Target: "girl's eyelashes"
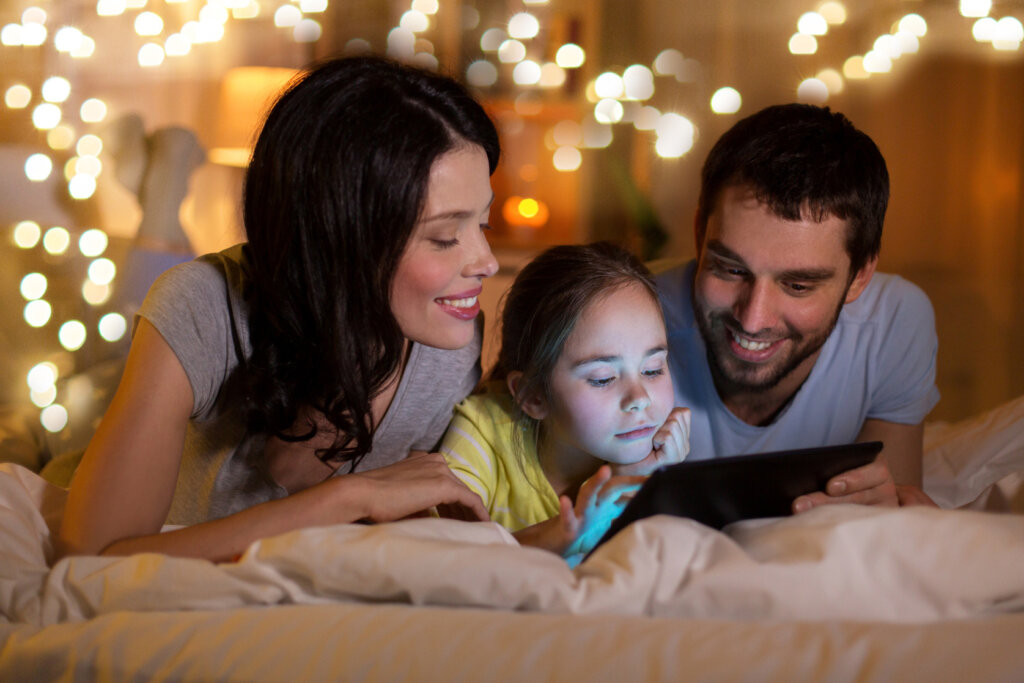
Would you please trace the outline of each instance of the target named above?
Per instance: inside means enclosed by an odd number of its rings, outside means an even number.
[[[611,377],[595,378],[588,378],[587,381],[591,386],[600,387],[604,387],[610,385],[615,379],[612,375]]]
[[[492,227],[489,222],[484,222],[479,224],[479,226],[482,230],[487,231],[491,230],[493,228]]]
[[[642,373],[645,376],[650,377],[654,377],[664,375],[665,371],[664,366],[661,366],[656,368],[643,370]]]

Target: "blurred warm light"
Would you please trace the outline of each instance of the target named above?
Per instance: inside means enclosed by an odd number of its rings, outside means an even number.
[[[585,52],[579,45],[572,43],[566,43],[561,46],[556,53],[556,61],[557,65],[566,69],[581,67],[585,61]]]
[[[65,349],[69,351],[76,351],[86,342],[87,330],[83,323],[77,320],[69,320],[62,324],[58,332],[58,340]]]
[[[823,3],[817,8],[817,12],[823,17],[828,24],[837,25],[845,23],[847,16],[847,12],[845,6],[840,2],[832,1],[828,1]]]
[[[506,32],[499,28],[492,28],[485,31],[482,35],[480,41],[481,49],[485,52],[497,52],[501,45],[507,38]]]
[[[672,49],[667,49],[660,52],[655,59],[653,63],[654,71],[659,75],[666,75],[676,76],[680,71],[682,67],[684,59],[683,55],[678,50]]]
[[[532,60],[524,60],[517,64],[513,71],[513,81],[518,85],[535,85],[539,83],[541,76],[541,66]]]
[[[90,176],[94,178],[100,175],[102,171],[102,162],[95,156],[81,156],[77,158],[75,165],[75,175],[81,175]]]
[[[79,239],[79,250],[84,256],[92,258],[99,256],[105,251],[108,245],[108,238],[105,232],[99,229],[94,228],[86,230],[82,233]]]
[[[818,72],[816,79],[824,83],[827,88],[829,94],[836,95],[843,92],[845,85],[842,75],[834,69],[828,68]]]
[[[305,43],[311,43],[319,40],[322,34],[322,26],[316,20],[309,18],[304,18],[293,28],[293,38],[296,42]]]
[[[70,52],[72,58],[78,59],[91,57],[94,53],[96,45],[94,40],[91,37],[83,35],[82,40],[78,43],[77,47]]]
[[[65,228],[58,226],[54,226],[44,232],[43,239],[43,247],[49,253],[55,255],[63,254],[67,249],[71,241],[69,232]]]
[[[585,118],[582,126],[583,134],[582,147],[593,149],[607,148],[613,142],[613,131],[610,125],[600,123],[591,116]]]
[[[40,414],[40,420],[44,428],[51,433],[58,433],[66,427],[68,420],[68,414],[66,409],[59,404],[54,403],[43,409]]]
[[[900,30],[894,35],[899,45],[900,54],[911,54],[919,52],[919,40],[916,36],[904,30]]]
[[[93,176],[80,173],[74,176],[68,183],[68,190],[71,197],[77,200],[84,200],[92,197],[96,190],[97,186],[96,180]]]
[[[548,4],[549,0],[523,0],[523,4],[528,5],[544,5]]]
[[[555,150],[552,159],[553,166],[556,170],[564,172],[570,172],[578,170],[582,163],[582,154],[575,146],[562,146]]]
[[[93,282],[87,279],[83,284],[81,290],[82,296],[85,301],[91,305],[101,305],[108,300],[112,292],[110,285],[101,285]]]
[[[871,50],[863,57],[863,67],[866,72],[871,73],[886,73],[892,70],[892,59],[887,55],[875,50]]]
[[[561,147],[568,146],[578,146],[582,141],[582,128],[578,122],[571,120],[564,120],[556,123],[552,130],[552,136],[556,145]]]
[[[71,127],[65,124],[57,126],[49,131],[47,135],[47,143],[53,150],[66,150],[74,143],[75,133]]]
[[[125,317],[118,313],[108,313],[101,317],[98,323],[98,329],[100,334],[103,339],[109,342],[114,342],[119,340],[123,337],[127,330],[127,323]]]
[[[44,154],[40,153],[29,155],[24,167],[26,176],[30,181],[39,182],[47,179],[52,172],[53,164],[50,158]]]
[[[372,46],[367,40],[360,38],[355,38],[350,40],[345,44],[344,53],[348,55],[354,55],[367,54],[372,51]]]
[[[27,107],[31,100],[32,94],[30,89],[26,86],[22,84],[17,84],[8,88],[5,93],[5,103],[7,107],[14,109],[21,109]]]
[[[992,4],[992,0],[960,0],[959,6],[961,15],[965,17],[974,18],[984,17],[988,15],[991,10]]]
[[[478,27],[480,20],[480,13],[476,8],[469,5],[462,5],[462,29],[467,32],[475,29]]]
[[[921,15],[914,13],[905,16],[899,21],[898,26],[900,31],[905,31],[919,38],[924,36],[927,32],[927,23]]]
[[[817,41],[813,35],[801,33],[796,33],[789,39],[788,48],[791,53],[795,55],[814,54],[817,50]]]
[[[640,108],[633,120],[633,125],[637,130],[646,131],[655,130],[662,114],[658,109],[652,106],[645,106]]]
[[[46,41],[47,35],[47,30],[42,23],[24,22],[21,28],[21,43],[25,46],[40,46]]]
[[[59,52],[63,52],[70,53],[79,48],[83,39],[83,33],[79,29],[70,26],[66,26],[59,29],[54,36],[54,47]]]
[[[304,13],[323,13],[327,8],[328,4],[327,0],[300,0],[299,4],[300,10]],[[413,11],[418,11],[414,6]]]
[[[413,9],[428,15],[436,14],[439,10],[439,5],[438,0],[413,0],[411,7]]]
[[[1002,18],[998,21],[992,43],[993,47],[998,50],[1015,50],[1019,48],[1021,42],[1024,41],[1024,27],[1019,20],[1010,16]]]
[[[498,59],[503,63],[516,63],[522,60],[526,57],[526,48],[520,41],[513,39],[509,39],[502,42],[498,49]]]
[[[802,81],[797,88],[797,95],[798,101],[815,104],[823,104],[828,101],[829,93],[829,88],[824,82],[817,78],[809,78]]]
[[[261,10],[259,2],[256,0],[249,0],[249,2],[243,6],[232,8],[231,12],[233,17],[236,19],[252,19],[260,16]]]
[[[876,39],[873,45],[873,51],[888,57],[891,61],[897,59],[901,56],[902,52],[899,44],[895,37],[889,34],[884,34]]]
[[[655,148],[656,153],[663,158],[677,158],[689,151],[692,147],[695,139],[696,129],[690,120],[683,116],[672,112],[663,114],[660,118],[655,128],[657,137]]]
[[[400,27],[408,31],[415,33],[423,32],[427,31],[430,25],[429,20],[425,14],[417,10],[408,10],[401,17],[399,23]]]
[[[539,115],[543,112],[544,104],[530,91],[519,94],[515,99],[513,105],[514,110],[520,117],[531,117]]]
[[[595,105],[594,112],[594,117],[598,122],[606,124],[617,123],[623,119],[624,110],[621,102],[615,99],[606,98],[601,100]]]
[[[20,290],[22,297],[29,301],[39,299],[45,294],[48,283],[47,278],[42,273],[34,272],[28,274],[23,277],[20,283]]]
[[[300,9],[293,5],[286,4],[281,6],[274,12],[274,24],[278,27],[293,27],[301,21],[302,17],[302,13]]]
[[[102,140],[97,136],[92,134],[88,134],[81,137],[76,144],[76,150],[79,155],[84,156],[97,156],[102,152],[103,146]]]
[[[220,4],[208,3],[201,8],[198,16],[200,24],[217,25],[223,26],[229,20],[229,14],[226,8]]]
[[[411,64],[420,68],[431,71],[437,71],[441,62],[432,54],[425,52],[418,52],[412,57]]]
[[[80,110],[80,116],[83,122],[92,123],[96,123],[101,121],[106,117],[107,111],[107,106],[102,100],[95,98],[89,98],[82,103]]]
[[[110,259],[104,258],[98,258],[91,262],[88,268],[88,278],[93,282],[100,285],[110,284],[116,275],[116,266]]]
[[[76,174],[77,164],[79,158],[76,156],[68,159],[64,165],[63,172],[65,179],[68,183]]]
[[[466,77],[469,84],[476,87],[488,87],[494,85],[498,78],[498,68],[488,61],[483,59],[472,62],[467,68]]]
[[[261,117],[273,99],[277,97],[289,81],[296,76],[297,71],[289,68],[261,67],[237,67],[228,70],[221,82],[217,108],[217,122],[212,146],[208,153],[209,160],[213,163],[232,166],[245,167],[249,161],[252,143],[261,121]]]
[[[122,14],[126,11],[127,3],[123,0],[98,0],[96,10],[98,16],[117,16]]]
[[[40,130],[50,130],[60,123],[62,114],[60,109],[57,105],[50,103],[43,103],[36,106],[32,115],[33,125]]]
[[[163,32],[164,24],[163,19],[155,13],[150,11],[145,11],[136,16],[134,23],[134,28],[137,34],[141,36],[155,36]]]
[[[37,364],[31,368],[27,374],[26,379],[27,384],[32,391],[42,392],[54,386],[58,378],[58,374],[56,366],[50,362],[43,362]]]
[[[997,22],[994,18],[989,17],[985,17],[975,21],[972,30],[972,35],[977,42],[990,42],[994,39],[996,34]]]
[[[553,62],[547,62],[541,68],[541,73],[539,85],[548,88],[556,88],[562,86],[566,80],[566,71],[560,66]]]
[[[538,20],[532,14],[525,12],[521,12],[512,16],[508,24],[508,35],[513,38],[518,39],[529,39],[535,37],[539,32],[540,25]]]
[[[41,391],[30,390],[30,398],[34,405],[40,408],[44,408],[52,403],[56,400],[57,392],[55,385],[52,385]]]
[[[824,17],[817,12],[806,12],[799,18],[797,27],[799,33],[816,36],[825,35],[828,31],[828,23]]]
[[[6,24],[0,32],[0,42],[5,46],[9,46],[13,47],[22,45],[22,28],[20,24]]]
[[[140,66],[149,68],[158,66],[162,64],[164,60],[165,54],[161,45],[154,43],[145,43],[139,50],[137,59]]]
[[[32,23],[45,24],[47,19],[47,14],[45,10],[39,7],[33,6],[25,9],[22,14],[22,23],[25,24]]]
[[[396,59],[407,59],[412,57],[415,53],[416,35],[410,31],[397,26],[388,33],[387,42],[387,55]]]
[[[647,67],[640,64],[635,64],[626,68],[622,77],[625,97],[629,99],[641,101],[649,99],[653,96],[655,89],[653,72]]]
[[[595,92],[599,98],[603,99],[608,98],[620,98],[624,93],[624,86],[622,77],[613,72],[604,72],[597,77],[594,82]]]
[[[710,105],[713,112],[719,114],[732,114],[737,112],[742,105],[742,99],[740,93],[735,89],[731,87],[724,87],[717,90],[713,95],[710,101]]]
[[[38,243],[42,233],[39,225],[35,221],[27,220],[18,223],[15,227],[13,233],[13,238],[15,243],[19,248],[26,249],[33,248]]]
[[[870,75],[865,69],[863,63],[863,56],[855,55],[849,58],[844,62],[843,69],[843,74],[847,79],[856,80],[860,80],[867,79]]]
[[[537,180],[539,172],[537,168],[534,164],[523,164],[519,170],[519,177],[525,182],[531,183]]]
[[[23,312],[23,316],[26,323],[32,327],[37,328],[44,326],[50,319],[52,311],[50,304],[41,298],[27,303]]]
[[[62,103],[69,97],[71,90],[70,82],[66,78],[56,76],[47,79],[43,84],[41,88],[41,94],[44,100],[53,103]]]
[[[502,213],[503,217],[508,225],[537,228],[541,227],[548,221],[549,211],[545,203],[533,198],[514,196],[509,196],[503,204]]]

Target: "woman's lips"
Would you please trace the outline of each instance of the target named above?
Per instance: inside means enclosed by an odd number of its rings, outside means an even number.
[[[444,297],[435,298],[435,301],[441,308],[446,313],[460,320],[470,320],[475,319],[479,312],[480,308],[478,297],[482,290],[478,287],[477,289]]]

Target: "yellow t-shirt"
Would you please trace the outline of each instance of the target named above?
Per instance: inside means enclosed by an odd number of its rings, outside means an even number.
[[[465,484],[482,498],[492,520],[513,531],[550,519],[559,513],[558,497],[543,473],[538,461],[535,444],[524,443],[527,439],[513,440],[513,431],[520,428],[515,422],[512,398],[508,393],[496,390],[471,396],[455,406],[455,414],[443,439],[440,451],[453,471]]]

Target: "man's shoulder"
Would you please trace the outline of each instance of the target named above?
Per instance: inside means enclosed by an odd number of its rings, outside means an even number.
[[[646,264],[653,274],[669,333],[691,325],[693,320],[691,291],[695,260],[684,261],[677,259],[662,259]]]
[[[887,273],[875,273],[860,297],[844,307],[844,316],[848,322],[869,322],[874,323],[891,321],[898,317],[908,316],[933,318],[933,314],[931,302],[923,290],[915,284],[898,275]]]

